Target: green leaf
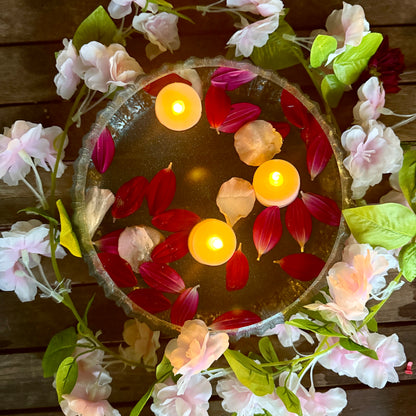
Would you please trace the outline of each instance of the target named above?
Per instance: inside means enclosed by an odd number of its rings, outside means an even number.
[[[259,340],[259,344],[258,342],[260,352],[265,360],[268,362],[278,362],[279,360],[275,350],[269,337],[263,337]]]
[[[48,345],[45,353],[42,360],[43,375],[45,378],[53,376],[57,370],[60,364],[64,359],[72,354],[75,349],[77,338],[76,332],[74,327],[70,327],[54,335],[50,341]]]
[[[192,19],[185,15],[179,12],[174,9],[162,6],[159,7],[159,12],[165,12],[176,15],[177,16],[193,24],[194,24],[194,21]]]
[[[156,370],[156,377],[159,382],[163,379],[165,379],[172,371],[173,367],[169,359],[164,355],[161,362],[157,365]]]
[[[73,37],[73,44],[78,51],[83,45],[92,41],[97,41],[105,45],[110,45],[118,33],[117,27],[102,5],[100,5],[79,25]]]
[[[372,332],[378,332],[378,324],[375,317],[373,317],[366,324],[368,329]]]
[[[404,158],[402,167],[399,173],[399,181],[400,187],[409,204],[415,213],[416,211],[416,150],[411,150],[404,153]]]
[[[404,277],[411,283],[416,277],[416,243],[412,242],[402,248],[399,254],[399,261],[400,269],[402,272]]]
[[[299,398],[290,390],[285,386],[279,386],[276,388],[276,392],[279,397],[282,401],[286,407],[286,409],[290,412],[296,413],[297,415],[302,416],[302,411]]]
[[[348,338],[344,338],[339,340],[340,345],[345,349],[349,351],[356,351],[373,359],[378,360],[378,357],[375,351],[373,350],[358,344]]]
[[[346,85],[339,81],[337,77],[333,74],[327,74],[323,79],[321,83],[321,91],[324,99],[332,108],[336,108],[345,90]]]
[[[229,349],[225,351],[224,355],[228,363],[235,374],[238,380],[255,394],[259,396],[263,396],[267,394],[271,394],[274,390],[274,383],[272,375],[265,370],[258,364],[241,353],[237,351],[229,350]]]
[[[288,321],[285,323],[302,329],[308,330],[321,335],[328,336],[333,336],[343,338],[346,336],[342,334],[336,331],[335,331],[327,326],[322,326],[308,320],[304,319],[293,319],[295,320]]]
[[[320,67],[327,59],[330,54],[334,52],[337,48],[337,41],[334,37],[326,35],[318,35],[315,39],[312,45],[310,57],[310,63],[313,68]]]
[[[356,240],[361,244],[367,243],[373,246],[380,246],[389,250],[398,248],[408,243],[416,235],[416,215],[406,207],[402,205],[394,203],[385,203],[387,204],[370,205],[343,210],[343,214],[352,233]]]
[[[95,292],[90,299],[85,309],[83,317],[83,321],[88,328],[88,314],[93,302],[95,298]]]
[[[255,64],[266,69],[278,70],[293,66],[299,63],[298,55],[302,53],[299,46],[293,42],[283,38],[283,34],[295,36],[295,33],[289,24],[281,18],[278,29],[269,36],[268,42],[261,48],[254,47],[253,51],[250,57]]]
[[[77,257],[82,257],[80,247],[76,236],[73,230],[71,222],[66,210],[61,200],[57,200],[56,203],[59,212],[60,218],[61,227],[60,238],[60,244],[68,249],[71,253],[73,255]]]
[[[371,57],[377,50],[382,41],[383,37],[380,33],[369,33],[362,38],[360,45],[356,46],[347,46],[347,50],[335,58],[333,62],[333,69],[335,74],[340,81],[346,85],[350,85],[356,81],[362,72],[367,66],[368,62]]]
[[[154,387],[156,383],[153,383],[147,391],[133,408],[131,411],[129,416],[138,416],[141,412],[153,393]]]
[[[59,403],[62,399],[62,395],[71,393],[71,392],[74,387],[77,380],[78,374],[78,366],[75,357],[66,357],[61,363],[57,371],[55,383],[56,383],[56,389]]]
[[[24,212],[30,215],[36,215],[40,216],[44,218],[55,225],[58,225],[59,223],[56,219],[49,215],[48,211],[47,211],[41,208],[33,207],[28,207],[18,211],[18,213],[20,213]]]

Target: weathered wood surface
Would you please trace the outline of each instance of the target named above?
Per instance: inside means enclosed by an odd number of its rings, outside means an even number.
[[[97,0],[13,0],[0,0],[0,131],[19,119],[50,125],[63,125],[70,106],[56,95],[53,80],[55,73],[54,52],[62,48],[62,37],[71,38],[76,27],[101,2]],[[60,414],[51,380],[42,378],[41,357],[51,335],[75,323],[72,316],[50,300],[38,299],[22,305],[13,293],[0,292],[0,415],[56,416]],[[416,3],[412,0],[397,2],[382,0],[362,0],[349,2],[362,5],[372,29],[389,36],[391,47],[400,47],[405,55],[406,70],[402,77],[400,94],[387,96],[386,106],[399,114],[416,112]],[[416,388],[416,375],[405,375],[403,366],[398,371],[401,382],[381,390],[366,388],[353,379],[338,376],[327,371],[317,372],[316,381],[322,388],[339,385],[347,390],[349,403],[342,416],[388,416],[413,413]],[[144,56],[145,43],[138,35],[128,41],[128,50],[141,64],[146,72],[157,67],[164,62],[182,60],[190,56],[213,56],[226,53],[224,46],[233,31],[232,21],[227,15],[216,15],[214,25],[211,15],[203,19],[193,12],[190,16],[198,21],[196,25],[180,22],[182,48],[174,54],[164,54],[151,63]],[[116,347],[121,338],[122,323],[126,318],[121,309],[105,298],[101,290],[89,275],[82,260],[67,257],[61,265],[65,276],[74,277],[73,296],[80,309],[84,308],[93,293],[98,293],[89,319],[93,329],[103,329],[102,339]],[[404,345],[408,361],[416,361],[416,284],[412,283],[408,288],[396,293],[379,314],[380,332],[387,334],[397,333]],[[310,30],[324,27],[326,17],[331,11],[342,7],[342,0],[286,0],[285,5],[291,9],[287,19],[301,35],[307,35]],[[150,381],[145,373],[113,371],[114,380],[111,401],[125,416],[145,390]],[[14,221],[25,219],[25,214],[16,214],[19,209],[33,205],[34,199],[23,186],[9,187],[0,182],[0,230],[8,229]],[[80,129],[70,129],[70,146],[66,149],[66,161],[71,162],[76,158],[82,138],[94,118],[94,114],[87,114]],[[351,121],[351,109],[357,99],[351,94],[343,99],[337,115],[344,129]],[[69,207],[72,170],[71,165],[58,183],[58,194]],[[398,129],[397,133],[403,141],[416,141],[416,123]],[[300,85],[306,80],[301,70],[283,71],[283,75]],[[218,399],[211,402],[210,415],[219,416],[225,414]],[[194,4],[198,2],[182,0],[172,1],[176,5]],[[383,123],[394,124],[396,119],[383,117]],[[251,341],[243,342],[242,348],[249,348]],[[210,4],[210,0],[202,0],[198,4]],[[42,172],[42,177],[47,178],[48,172]],[[152,414],[146,409],[144,416]]]

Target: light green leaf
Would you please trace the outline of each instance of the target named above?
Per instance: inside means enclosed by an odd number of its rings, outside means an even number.
[[[346,336],[326,326],[319,325],[315,323],[305,319],[293,319],[295,320],[288,321],[285,323],[302,329],[308,330],[321,335],[328,336],[333,336],[343,338]]]
[[[87,327],[88,325],[88,314],[93,302],[95,298],[95,292],[90,299],[85,309],[83,317],[83,322],[84,322]]]
[[[276,392],[279,397],[282,401],[286,407],[286,409],[290,412],[296,413],[297,415],[302,416],[302,411],[299,398],[290,390],[285,386],[279,386],[276,388]]]
[[[281,18],[278,29],[270,35],[267,43],[261,48],[254,47],[253,52],[250,57],[255,64],[266,69],[279,70],[295,65],[299,63],[298,55],[302,53],[299,46],[292,42],[283,38],[283,34],[295,36],[295,33],[289,24]]]
[[[400,187],[409,204],[412,208],[415,213],[416,211],[416,150],[411,150],[404,153],[404,158],[402,167],[399,173],[399,181]]]
[[[62,399],[62,395],[71,393],[71,392],[74,387],[77,380],[78,374],[78,366],[76,361],[74,357],[66,357],[61,363],[57,371],[55,383],[56,383],[56,389],[59,403]]]
[[[156,370],[156,377],[158,381],[162,381],[161,380],[166,378],[168,374],[172,372],[173,367],[169,359],[164,354],[162,361],[157,365]]]
[[[359,46],[347,46],[347,50],[335,58],[333,62],[333,69],[335,74],[340,81],[346,85],[350,85],[355,82],[366,67],[370,58],[377,50],[382,41],[383,37],[380,33],[370,33],[363,37]]]
[[[71,222],[65,208],[61,200],[57,200],[56,203],[60,216],[61,229],[60,236],[60,244],[68,249],[71,253],[73,255],[77,257],[82,257],[82,255],[78,241],[76,236],[72,228]]]
[[[117,27],[102,5],[100,5],[79,25],[73,37],[73,44],[78,51],[81,47],[81,46],[92,41],[97,41],[105,45],[110,45],[114,40],[118,33]]]
[[[28,207],[18,211],[18,213],[24,212],[28,214],[41,216],[47,220],[55,225],[59,224],[57,220],[55,218],[51,217],[49,213],[45,210],[41,208],[33,207]]]
[[[259,340],[259,344],[258,342],[260,352],[265,360],[268,362],[278,362],[279,360],[275,350],[269,337],[263,337]]]
[[[394,203],[385,203],[387,204],[370,205],[343,210],[343,214],[352,233],[356,240],[362,244],[367,243],[373,246],[380,246],[389,250],[398,248],[408,243],[416,235],[416,215],[409,209],[402,205]]]
[[[414,242],[407,245],[402,248],[399,254],[399,261],[400,269],[402,272],[404,277],[411,283],[416,277],[416,243]]]
[[[323,79],[321,83],[321,90],[323,97],[328,104],[333,108],[337,107],[338,104],[345,90],[346,85],[339,81],[337,77],[333,74],[327,74]]]
[[[378,332],[378,325],[375,317],[373,317],[366,324],[368,329],[372,332]]]
[[[225,351],[224,355],[228,363],[239,381],[248,388],[255,394],[259,396],[263,396],[267,394],[271,394],[274,390],[274,383],[272,375],[265,370],[258,364],[241,353],[240,352],[229,349]]]
[[[358,344],[348,338],[344,338],[339,340],[341,346],[345,349],[349,351],[356,351],[373,359],[378,360],[378,357],[375,351],[373,350]]]
[[[337,41],[334,37],[325,35],[318,35],[315,39],[312,45],[310,57],[310,63],[313,68],[316,68],[322,65],[327,59],[330,54],[334,52],[337,48]]]
[[[133,408],[130,413],[129,416],[138,416],[141,412],[148,401],[152,395],[154,389],[155,383],[153,383],[147,391]]]
[[[57,370],[60,364],[64,359],[72,354],[75,349],[77,338],[76,332],[74,327],[70,327],[54,335],[50,341],[48,345],[45,353],[42,360],[43,375],[45,378],[53,376]]]

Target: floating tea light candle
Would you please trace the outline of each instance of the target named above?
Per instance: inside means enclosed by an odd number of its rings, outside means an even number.
[[[195,225],[191,231],[188,240],[188,245],[190,253],[195,260],[202,264],[214,266],[223,264],[231,258],[236,249],[236,237],[232,228],[224,222],[216,219],[206,219]]]
[[[261,164],[257,169],[253,178],[253,187],[255,191],[257,200],[262,204],[266,206],[272,206],[285,207],[295,200],[298,194],[300,186],[300,179],[299,174],[295,167],[290,163],[284,160],[278,159],[272,159]]]
[[[199,120],[201,116],[202,110],[201,100],[197,92],[190,86],[183,83],[177,82],[166,85],[159,93],[156,98],[155,107],[156,116],[162,125],[172,130],[179,131],[186,130],[194,126]]]

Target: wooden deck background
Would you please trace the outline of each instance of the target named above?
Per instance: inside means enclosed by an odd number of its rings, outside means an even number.
[[[54,53],[62,48],[61,38],[71,38],[78,24],[101,3],[97,0],[0,0],[0,132],[18,119],[41,123],[45,126],[63,125],[70,105],[60,100],[54,88],[55,62]],[[60,413],[51,379],[42,379],[41,359],[49,339],[57,332],[75,323],[72,317],[62,306],[38,297],[34,302],[22,304],[13,293],[0,292],[0,415],[13,415],[54,416]],[[362,0],[350,2],[362,5],[373,30],[389,35],[391,47],[400,47],[405,55],[406,72],[402,77],[401,92],[387,97],[387,107],[406,114],[416,112],[416,0]],[[406,375],[403,367],[399,369],[400,383],[390,384],[383,390],[369,389],[350,378],[340,377],[325,371],[315,377],[319,387],[341,386],[347,390],[349,402],[342,416],[386,416],[415,414],[416,382],[416,365],[412,375]],[[180,23],[181,49],[173,55],[166,53],[151,63],[144,57],[144,42],[139,36],[129,41],[128,50],[141,64],[146,72],[166,61],[182,60],[190,56],[214,56],[225,53],[223,47],[233,31],[231,22],[227,16],[218,15],[214,24],[212,17],[203,19],[192,13],[198,24],[194,25],[184,22]],[[92,293],[98,293],[91,315],[91,327],[105,331],[102,337],[110,345],[120,343],[122,323],[126,319],[122,311],[105,298],[93,279],[88,276],[86,265],[81,260],[67,257],[63,264],[64,275],[73,279],[73,297],[79,305],[85,306]],[[416,361],[416,284],[409,285],[395,294],[379,315],[380,332],[387,334],[397,333],[405,347],[408,361]],[[286,0],[285,5],[291,9],[287,19],[299,33],[308,33],[311,29],[323,28],[327,16],[331,11],[342,7],[342,2],[337,0]],[[113,370],[113,392],[109,401],[125,415],[147,388],[149,379],[140,372]],[[15,221],[27,219],[24,214],[16,214],[19,209],[33,205],[34,201],[24,186],[10,187],[0,182],[0,230],[7,230]],[[70,165],[76,157],[82,138],[95,116],[90,114],[84,118],[81,129],[71,128],[70,143],[66,152],[66,160]],[[351,108],[355,100],[354,96],[343,99],[338,115],[344,128],[351,123]],[[72,172],[71,166],[59,182],[58,195],[69,203]],[[397,133],[403,141],[416,141],[416,123],[398,129]],[[305,79],[292,69],[282,72],[284,76],[302,85]],[[219,401],[212,401],[209,413],[217,416],[225,414]],[[172,1],[176,5],[189,4],[193,1]],[[384,118],[385,123],[391,123],[392,119]]]

